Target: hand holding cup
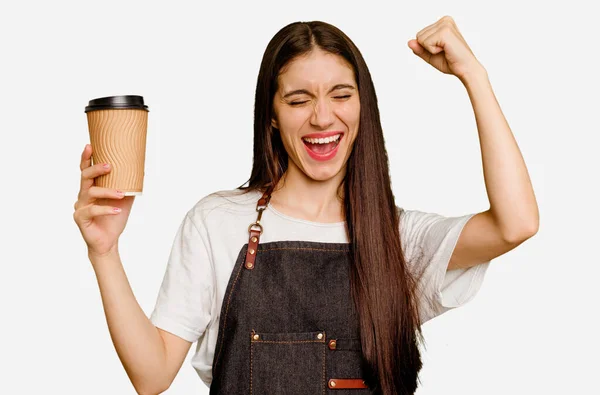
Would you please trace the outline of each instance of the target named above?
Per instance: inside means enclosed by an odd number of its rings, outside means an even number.
[[[96,186],[94,182],[95,178],[111,172],[110,163],[107,169],[103,163],[91,164],[92,146],[87,144],[82,154],[80,166],[81,172],[81,183],[77,201],[74,206],[75,211],[73,216],[88,247],[88,255],[103,256],[117,250],[118,239],[125,227],[130,214],[135,196],[126,196],[117,189]]]
[[[86,242],[89,256],[103,256],[117,250],[119,237],[125,228],[135,196],[142,194],[143,189],[148,111],[142,96],[127,95],[104,97],[91,100],[85,110],[87,116],[91,145],[86,145],[81,157],[81,185],[73,216]]]

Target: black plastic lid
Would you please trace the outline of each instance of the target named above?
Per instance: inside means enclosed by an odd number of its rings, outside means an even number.
[[[122,96],[115,96],[99,98],[90,100],[88,106],[85,107],[85,111],[86,113],[90,111],[106,109],[141,109],[149,112],[147,105],[144,105],[144,101],[142,96],[132,95],[124,95]]]

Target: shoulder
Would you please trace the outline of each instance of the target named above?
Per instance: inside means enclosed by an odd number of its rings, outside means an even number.
[[[433,212],[429,212],[413,209],[406,209],[397,207],[399,214],[399,220],[401,231],[407,235],[413,235],[417,234],[421,235],[429,230],[446,231],[464,224],[464,223],[475,214],[470,214],[458,216],[446,216]]]
[[[400,212],[400,218],[399,222],[401,242],[405,253],[405,258],[410,261],[425,254],[433,255],[445,245],[450,245],[453,247],[464,225],[474,214],[463,215],[459,216],[446,216],[433,212],[427,212],[419,210],[399,208]]]
[[[244,217],[250,215],[255,214],[256,203],[261,194],[257,191],[252,191],[236,189],[230,190],[222,190],[216,191],[204,196],[195,203],[187,213],[187,215],[195,224],[205,224],[217,220],[222,221],[229,217]]]
[[[408,209],[397,207],[399,214],[399,218],[401,227],[404,226],[408,230],[414,230],[414,227],[417,227],[432,223],[444,217],[436,213],[431,212],[427,212],[415,209]]]

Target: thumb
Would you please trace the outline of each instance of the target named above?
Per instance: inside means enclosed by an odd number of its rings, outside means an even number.
[[[408,43],[409,48],[413,51],[413,53],[421,58],[426,61],[430,58],[431,54],[423,47],[419,44],[417,40],[410,40]]]

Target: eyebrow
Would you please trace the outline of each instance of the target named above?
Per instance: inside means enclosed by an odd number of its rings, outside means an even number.
[[[312,96],[312,95],[308,90],[304,89],[299,89],[287,93],[283,95],[283,99],[297,94],[306,94]],[[356,88],[352,85],[348,84],[337,84],[330,89],[328,93],[330,93],[336,90],[348,88],[353,90]]]

